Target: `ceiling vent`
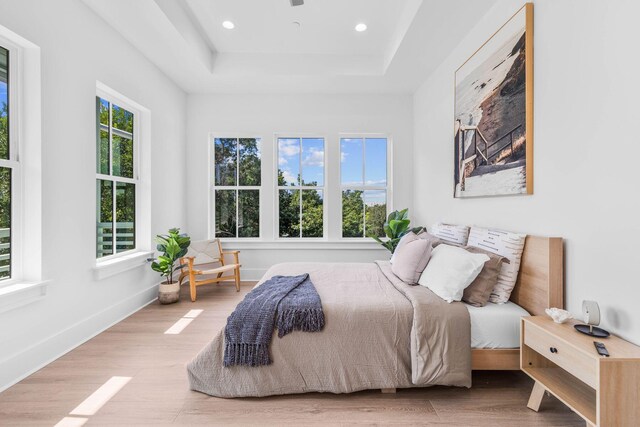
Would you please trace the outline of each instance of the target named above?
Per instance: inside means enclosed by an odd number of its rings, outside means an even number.
[[[291,6],[300,6],[304,4],[304,0],[290,0]]]

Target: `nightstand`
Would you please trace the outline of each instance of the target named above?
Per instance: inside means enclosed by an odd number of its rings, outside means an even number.
[[[522,317],[521,324],[521,350],[520,369],[530,376],[535,382],[528,404],[528,408],[538,411],[546,390],[568,406],[586,421],[588,426],[640,426],[640,347],[613,336],[606,338],[595,338],[577,332],[574,328],[575,321],[558,325],[545,316]],[[604,342],[611,357],[600,357],[594,346],[593,341]]]

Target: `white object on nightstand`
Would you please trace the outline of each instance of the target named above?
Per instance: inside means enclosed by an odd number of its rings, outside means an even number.
[[[565,310],[553,307],[555,308],[549,308],[545,309],[545,313],[552,318],[555,323],[562,324],[568,320],[573,318],[573,315],[569,312]]]

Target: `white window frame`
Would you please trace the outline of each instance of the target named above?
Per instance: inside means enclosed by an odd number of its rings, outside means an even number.
[[[237,133],[233,135],[216,133],[209,133],[209,204],[210,208],[209,219],[210,239],[216,239],[216,221],[215,216],[216,212],[215,195],[215,190],[235,190],[236,194],[236,237],[218,238],[223,242],[243,242],[262,241],[263,231],[263,217],[262,188],[264,184],[264,178],[262,173],[263,165],[263,155],[264,141],[261,136],[250,135]],[[236,185],[232,186],[219,186],[215,184],[215,139],[236,139]],[[260,164],[260,186],[239,186],[240,162],[239,151],[240,147],[239,139],[254,139],[259,140]],[[239,215],[239,190],[258,190],[259,198],[259,237],[239,237],[239,223],[238,219]]]
[[[328,241],[328,223],[329,203],[327,165],[328,154],[327,139],[325,135],[295,132],[289,133],[280,133],[274,135],[274,173],[273,177],[274,199],[274,212],[275,212],[273,228],[274,232],[274,240],[280,242],[299,242]],[[279,198],[280,190],[318,190],[322,191],[323,197],[323,237],[302,237],[302,224],[300,228],[300,235],[297,237],[281,237],[279,233]],[[302,174],[302,139],[322,139],[323,143],[323,186],[303,186],[301,181],[298,186],[279,186],[277,181],[279,168],[279,139],[300,139],[299,168],[299,173]],[[300,193],[300,209],[299,214],[302,219],[302,193]]]
[[[339,230],[340,240],[345,241],[354,241],[371,240],[371,238],[366,236],[366,220],[363,226],[363,237],[343,237],[343,221],[342,194],[344,190],[379,191],[385,191],[386,199],[386,216],[393,211],[393,190],[392,178],[393,174],[392,167],[392,163],[393,143],[391,135],[376,133],[340,133],[338,138],[339,152],[340,160],[342,156],[342,139],[362,139],[362,171],[363,185],[343,185],[342,180],[342,164],[340,161],[339,174],[339,183],[340,191],[339,195],[340,205],[340,219]],[[366,185],[366,139],[386,139],[386,186],[370,186]],[[363,209],[363,217],[365,214],[366,209]]]
[[[10,310],[40,299],[46,296],[47,282],[42,276],[42,171],[41,156],[42,144],[41,117],[42,107],[41,84],[41,48],[5,27],[0,25],[0,44],[9,51],[9,76],[10,140],[10,159],[1,162],[4,167],[10,167],[12,171],[11,272],[11,278],[0,281],[0,312]]]
[[[5,37],[0,37],[0,46],[9,52],[9,66],[8,70],[9,76],[8,92],[9,102],[9,160],[0,159],[0,167],[11,169],[11,191],[10,262],[10,278],[0,280],[0,287],[2,287],[20,282],[24,276],[23,265],[23,205],[24,196],[23,191],[23,176],[21,144],[21,116],[20,112],[22,92],[22,66],[21,49]]]
[[[113,204],[115,212],[116,184],[118,182],[135,184],[135,248],[115,254],[115,245],[116,233],[113,229],[113,254],[98,258],[96,253],[96,266],[99,270],[104,267],[112,267],[114,262],[133,258],[139,256],[149,256],[151,247],[150,240],[150,183],[149,168],[150,146],[149,136],[150,120],[150,114],[149,110],[132,100],[110,88],[103,83],[97,82],[96,91],[97,96],[134,114],[133,132],[134,168],[133,178],[128,178],[111,175],[101,174],[96,171],[95,177],[96,183],[99,179],[113,182]],[[97,221],[94,227],[94,252],[97,247]],[[110,132],[110,168],[113,167],[112,157],[111,134]],[[94,111],[94,116],[98,122],[98,115]],[[94,141],[94,147],[97,151],[97,141]],[[92,104],[96,108],[95,97]],[[101,274],[109,275],[112,273],[100,273]],[[97,200],[94,201],[97,209]],[[101,125],[96,123],[96,127]],[[97,154],[93,159],[97,159]]]

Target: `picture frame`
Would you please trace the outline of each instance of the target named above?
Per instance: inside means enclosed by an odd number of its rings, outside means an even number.
[[[526,3],[484,43],[455,71],[454,80],[454,198],[484,197],[533,194],[533,3]]]

